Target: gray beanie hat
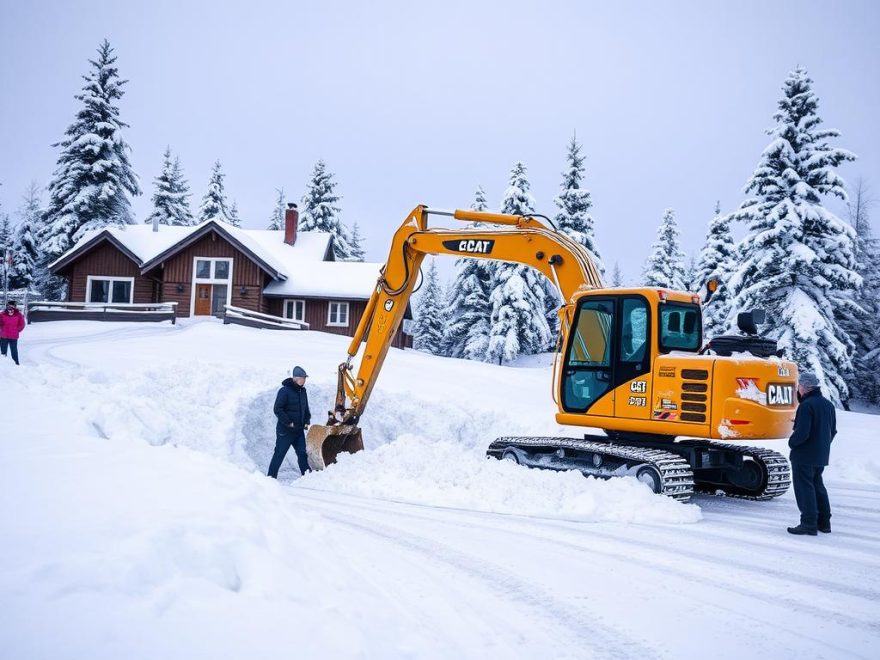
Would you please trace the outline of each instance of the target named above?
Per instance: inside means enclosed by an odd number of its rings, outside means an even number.
[[[308,377],[307,373],[305,371],[302,367],[298,366],[295,366],[292,370],[292,376],[295,377]]]
[[[802,386],[807,389],[813,389],[819,386],[819,381],[816,375],[809,371],[800,371],[798,378],[798,383]]]

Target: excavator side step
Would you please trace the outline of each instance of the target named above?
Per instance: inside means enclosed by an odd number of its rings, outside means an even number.
[[[579,470],[585,475],[606,478],[621,476],[634,476],[651,487],[655,492],[669,496],[680,501],[687,501],[694,492],[694,478],[692,470],[685,460],[673,453],[658,449],[620,445],[575,438],[553,437],[503,437],[491,442],[486,455],[498,458],[507,458],[530,467],[558,470]]]

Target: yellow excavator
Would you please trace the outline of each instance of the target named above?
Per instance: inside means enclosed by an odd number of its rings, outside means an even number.
[[[518,263],[538,270],[556,286],[563,299],[552,389],[559,425],[600,428],[605,434],[581,437],[501,437],[490,443],[486,454],[532,467],[560,470],[576,469],[596,477],[633,476],[657,492],[685,501],[697,490],[763,501],[783,494],[791,482],[787,458],[771,450],[743,445],[740,441],[781,438],[791,433],[796,405],[797,366],[776,356],[775,342],[757,336],[756,317],[750,313],[738,315],[744,335],[723,336],[703,344],[700,295],[655,288],[605,288],[592,257],[584,247],[535,216],[517,216],[465,210],[446,211],[417,206],[394,234],[389,256],[349,346],[347,360],[339,365],[336,401],[326,425],[311,425],[306,440],[311,469],[322,469],[340,454],[364,449],[359,422],[416,284],[424,256],[441,254]],[[481,225],[459,230],[428,227],[429,216],[445,216]],[[352,361],[360,354],[356,375]],[[708,301],[715,283],[708,283]]]

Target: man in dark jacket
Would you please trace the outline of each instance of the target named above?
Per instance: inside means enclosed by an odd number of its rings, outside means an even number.
[[[303,475],[309,468],[306,451],[305,432],[309,428],[311,418],[305,386],[307,375],[303,368],[296,366],[292,371],[292,377],[284,380],[276,398],[273,410],[278,419],[276,426],[276,444],[267,475],[277,479],[278,471],[291,445],[295,450],[300,471]]]
[[[817,377],[810,372],[803,372],[799,375],[798,390],[800,403],[796,413],[793,433],[789,441],[793,483],[796,500],[802,517],[797,527],[789,527],[787,532],[798,535],[817,535],[817,530],[826,533],[831,531],[830,521],[831,515],[829,499],[822,477],[823,469],[829,464],[830,446],[836,432],[836,415],[834,405],[822,396]]]

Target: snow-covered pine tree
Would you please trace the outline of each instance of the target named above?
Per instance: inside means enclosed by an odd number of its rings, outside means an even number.
[[[718,287],[707,304],[703,304],[703,316],[704,336],[710,338],[727,332],[731,308],[730,279],[736,267],[736,248],[731,234],[730,217],[721,214],[720,203],[717,201],[714,215],[709,224],[706,241],[698,259],[692,284],[694,290],[701,291],[709,280],[716,280]]]
[[[12,251],[14,239],[14,234],[11,225],[9,215],[3,212],[2,206],[0,206],[0,287],[4,284],[7,273],[9,271],[9,277],[13,276],[6,260],[7,250]]]
[[[19,210],[20,221],[16,229],[13,250],[13,262],[10,277],[10,285],[14,288],[29,288],[34,285],[38,275],[37,268],[40,258],[37,235],[41,223],[40,190],[36,183],[32,182],[29,186],[23,198],[23,203]]]
[[[495,284],[489,299],[492,305],[490,338],[487,353],[487,361],[500,363],[512,361],[521,354],[535,354],[547,349],[551,344],[553,338],[546,318],[547,308],[543,275],[530,267],[501,261],[495,270]],[[502,214],[527,215],[534,212],[534,199],[529,193],[530,185],[526,176],[526,168],[522,162],[517,162],[511,172],[509,186],[505,192],[501,208]]]
[[[0,254],[4,254],[7,248],[11,249],[14,238],[14,234],[8,213],[5,213],[0,206]]]
[[[442,313],[442,293],[435,262],[433,260],[427,272],[421,294],[419,298],[413,332],[413,344],[415,349],[437,355],[442,354],[442,344],[444,320]]]
[[[45,212],[47,225],[44,249],[51,258],[57,258],[88,231],[111,225],[123,226],[134,222],[129,197],[141,194],[137,177],[129,162],[129,147],[121,133],[128,125],[120,119],[116,103],[124,94],[122,87],[127,81],[119,79],[114,50],[105,39],[99,46],[97,60],[89,60],[93,68],[84,77],[85,83],[80,94],[74,97],[83,103],[72,124],[67,128],[64,139],[54,145],[61,147],[55,171],[49,185],[49,203]]]
[[[365,252],[362,246],[362,237],[360,233],[359,226],[356,221],[353,226],[350,239],[351,251],[351,257],[348,261],[363,262],[365,258]]]
[[[283,187],[275,189],[277,194],[275,205],[273,209],[267,229],[270,230],[283,230],[285,226],[285,222],[286,202]]]
[[[799,67],[787,77],[774,119],[777,125],[767,132],[773,137],[744,189],[755,196],[743,202],[733,218],[747,223],[748,230],[740,248],[738,270],[730,281],[736,294],[733,309],[763,308],[767,311],[768,335],[778,340],[780,349],[801,368],[816,373],[830,399],[838,405],[847,398],[846,375],[852,370],[852,342],[834,316],[845,308],[857,311],[852,295],[862,280],[855,271],[855,230],[822,205],[822,197],[827,194],[846,199],[844,182],[834,169],[841,163],[856,158],[851,152],[829,145],[828,139],[840,136],[836,130],[822,128],[817,111],[818,101],[806,71]]]
[[[168,146],[163,156],[163,165],[161,173],[154,181],[155,191],[152,198],[153,210],[149,217],[145,220],[145,224],[151,224],[156,220],[159,224],[188,226],[194,224],[188,202],[189,192],[189,187],[183,176],[179,163],[179,159],[172,160],[172,152]]]
[[[177,212],[177,225],[190,226],[197,224],[190,206],[189,199],[192,195],[190,191],[189,183],[185,177],[181,166],[179,157],[176,156],[174,162],[172,173],[173,191],[178,202],[175,208]]]
[[[576,137],[572,136],[566,157],[567,165],[563,172],[560,187],[562,192],[553,200],[560,212],[555,217],[556,227],[583,246],[591,253],[600,273],[604,274],[604,267],[595,243],[594,221],[589,212],[592,207],[590,191],[581,187],[584,174],[584,157],[580,154],[581,146],[576,142]]]
[[[847,380],[852,398],[859,399],[880,405],[880,329],[877,322],[880,317],[880,242],[872,233],[869,218],[869,212],[874,203],[864,179],[859,179],[850,192],[848,206],[849,221],[856,233],[856,255],[857,271],[862,278],[862,285],[854,294],[863,313],[855,313],[845,310],[840,319],[840,323],[854,344],[853,369]]]
[[[447,308],[444,315],[447,320],[444,330],[443,351],[446,356],[476,360],[486,360],[489,340],[491,308],[489,297],[493,287],[494,269],[496,262],[470,258],[457,258],[455,264],[455,276],[449,288]],[[482,187],[478,186],[471,209],[485,212],[488,208],[486,197]],[[482,223],[473,223],[472,226],[476,231],[482,227]]]
[[[340,216],[341,210],[336,204],[341,198],[334,191],[337,184],[333,179],[333,174],[327,171],[325,162],[319,159],[315,166],[305,194],[302,200],[303,207],[299,222],[299,231],[319,231],[333,234],[334,253],[337,260],[344,261],[354,261],[354,257],[351,244],[351,238],[348,229],[341,221]]]
[[[674,209],[666,209],[657,232],[657,237],[652,247],[652,251],[646,262],[643,272],[643,286],[664,288],[681,291],[686,290],[685,280],[686,276],[684,263],[685,255],[680,246],[679,230],[675,218]]]
[[[684,290],[690,292],[695,291],[699,288],[695,283],[697,271],[697,259],[695,255],[691,253],[685,255],[684,268],[684,274],[683,281],[685,285]]]
[[[237,207],[237,203],[234,199],[229,209],[229,223],[236,227],[241,227],[241,222],[238,211]]]
[[[611,276],[611,286],[617,288],[623,287],[624,285],[622,273],[619,266],[619,262],[615,261],[612,271]]]
[[[217,160],[213,167],[207,190],[200,206],[198,219],[200,223],[213,219],[232,224],[229,216],[228,203],[226,198],[224,181],[225,175],[222,171],[221,161]]]

